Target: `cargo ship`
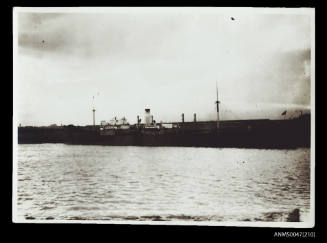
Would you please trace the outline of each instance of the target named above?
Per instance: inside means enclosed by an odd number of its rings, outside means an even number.
[[[86,126],[76,126],[72,125],[53,127],[18,127],[18,144],[35,143],[58,143],[77,144],[100,145],[123,146],[182,146],[205,147],[226,147],[281,148],[310,147],[310,114],[306,114],[297,118],[288,120],[271,120],[267,119],[253,120],[232,120],[220,121],[219,128],[217,128],[217,121],[204,121],[161,123],[156,123],[149,118],[147,123],[138,123],[131,125],[126,121],[118,121],[107,123],[103,121],[100,125]],[[146,109],[147,117],[150,113],[150,109]]]
[[[98,145],[123,146],[174,146],[197,147],[234,147],[257,148],[285,148],[310,147],[310,142],[311,138],[310,133],[311,128],[310,123],[310,114],[302,114],[297,118],[285,120],[255,119],[257,120],[230,120],[220,121],[219,116],[218,88],[217,91],[217,99],[215,103],[217,108],[217,121],[196,121],[196,113],[192,122],[185,122],[183,113],[181,122],[156,122],[153,117],[149,108],[145,109],[144,123],[137,115],[137,123],[130,125],[126,118],[118,119],[115,117],[109,121],[101,121],[100,125],[95,125],[95,110],[93,107],[93,126],[78,126],[70,125],[66,126],[38,127],[18,127],[18,144],[35,143],[56,143]]]

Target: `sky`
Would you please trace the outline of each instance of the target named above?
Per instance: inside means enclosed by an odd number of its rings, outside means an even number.
[[[121,8],[102,11],[64,12],[57,9],[48,13],[36,11],[17,11],[17,44],[17,52],[14,56],[14,110],[19,124],[37,126],[55,124],[89,125],[93,123],[92,110],[95,106],[96,123],[116,117],[126,117],[131,124],[136,123],[137,114],[144,121],[145,108],[150,108],[155,120],[165,122],[180,121],[183,112],[187,121],[192,121],[195,112],[199,121],[216,120],[216,82],[218,86],[221,120],[242,119],[283,119],[281,113],[287,109],[287,118],[298,115],[300,111],[306,112],[310,111],[312,65],[311,64],[312,31],[310,14],[269,13],[238,11],[232,9],[216,11],[217,7],[205,12],[203,8],[193,8],[189,12],[182,8],[164,9]]]

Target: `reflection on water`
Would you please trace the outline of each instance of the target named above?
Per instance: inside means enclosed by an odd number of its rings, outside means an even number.
[[[308,213],[310,205],[310,149],[284,150],[271,150],[220,148],[194,148],[82,146],[59,144],[38,144],[36,145],[18,145],[18,201],[18,216],[27,219],[54,219],[58,220],[69,219],[108,220],[163,220],[176,221],[180,220],[203,221],[287,221],[291,211],[299,208],[302,221],[304,215]]]

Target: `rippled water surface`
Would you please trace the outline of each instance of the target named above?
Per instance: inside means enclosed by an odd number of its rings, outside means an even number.
[[[228,148],[195,148],[84,146],[57,144],[38,144],[34,145],[18,145],[17,215],[21,219],[49,219],[64,220],[68,219],[109,220],[163,220],[176,221],[180,220],[201,221],[287,221],[288,214],[296,208],[300,210],[301,218],[308,213],[310,205],[310,149],[284,150],[238,149]]]

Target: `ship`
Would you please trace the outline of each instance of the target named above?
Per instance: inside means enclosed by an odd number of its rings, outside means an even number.
[[[93,107],[93,125],[87,126],[73,126],[75,125],[48,127],[18,127],[18,144],[35,143],[59,143],[89,145],[130,146],[165,146],[188,147],[226,147],[249,148],[287,148],[310,147],[311,135],[311,118],[310,114],[302,114],[298,117],[291,119],[276,120],[264,119],[240,120],[220,120],[219,115],[219,109],[218,90],[216,85],[217,100],[215,101],[217,112],[217,121],[197,121],[196,114],[193,114],[194,118],[192,122],[185,122],[183,112],[181,121],[177,122],[156,122],[151,114],[150,108],[145,108],[144,122],[142,123],[140,117],[138,116],[135,124],[130,124],[125,117],[118,119],[115,117],[108,121],[101,121],[99,126],[95,124],[95,110]]]

